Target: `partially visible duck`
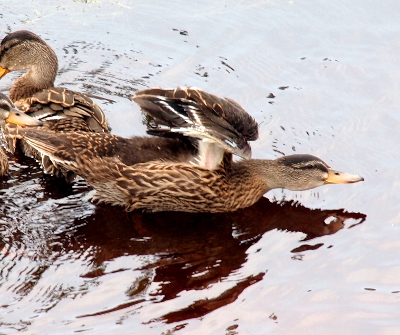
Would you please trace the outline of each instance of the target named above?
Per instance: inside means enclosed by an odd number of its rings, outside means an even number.
[[[109,132],[110,128],[107,123],[102,109],[85,94],[55,86],[54,82],[58,71],[58,62],[57,57],[53,50],[42,38],[27,30],[21,30],[6,35],[0,45],[0,79],[10,71],[21,70],[28,71],[13,83],[10,90],[10,98],[18,108],[33,117],[43,121],[45,129],[49,129],[57,132],[68,131]],[[59,171],[52,166],[49,159],[45,157],[42,159],[39,154],[23,141],[17,143],[21,148],[23,152],[42,161],[43,166],[46,172],[61,176],[66,171]],[[11,145],[9,151],[14,151],[14,145]],[[8,140],[8,142],[16,142]]]
[[[6,123],[8,123],[23,126],[41,126],[42,122],[31,117],[22,112],[15,108],[13,104],[5,94],[0,93],[0,127],[3,128]],[[8,158],[2,147],[0,145],[0,176],[6,175],[9,171],[9,167]]]

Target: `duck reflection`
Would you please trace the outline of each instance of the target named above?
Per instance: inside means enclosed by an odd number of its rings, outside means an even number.
[[[143,294],[150,283],[157,283],[158,291],[148,296],[148,300],[166,301],[176,298],[184,291],[203,290],[227,277],[243,266],[247,260],[249,247],[258,242],[266,232],[276,229],[291,232],[301,232],[305,234],[299,246],[291,251],[296,258],[299,252],[320,248],[324,243],[310,244],[310,240],[316,237],[335,233],[349,223],[350,225],[361,224],[366,218],[365,214],[347,212],[343,209],[331,210],[309,209],[296,202],[275,203],[263,198],[252,206],[235,212],[220,214],[194,214],[173,212],[145,214],[137,213],[129,214],[107,206],[100,206],[92,216],[76,220],[75,224],[79,227],[75,234],[75,250],[89,249],[95,250],[92,260],[93,270],[81,275],[88,278],[99,277],[105,274],[103,264],[121,256],[156,255],[155,259],[140,269],[144,272],[149,269],[153,270],[152,276],[133,284],[126,294],[132,303],[114,307],[113,310],[137,304],[143,301]],[[193,302],[185,308],[168,313],[161,318],[164,322],[175,322],[201,316],[236,300],[244,289],[263,279],[264,271],[238,280],[234,286],[215,298],[201,299]],[[107,313],[112,310],[106,310],[99,314]]]

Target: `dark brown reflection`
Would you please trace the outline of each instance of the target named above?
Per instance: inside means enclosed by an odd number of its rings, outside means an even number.
[[[316,237],[334,233],[343,228],[348,219],[353,225],[362,223],[366,218],[365,214],[347,212],[343,209],[333,210],[309,209],[295,202],[273,203],[264,198],[251,207],[232,213],[219,214],[157,213],[152,214],[126,213],[116,208],[105,206],[98,206],[95,214],[82,220],[76,220],[75,224],[80,227],[75,233],[76,248],[96,250],[93,256],[93,270],[82,275],[89,278],[103,276],[102,263],[124,255],[158,255],[157,260],[143,268],[156,271],[152,281],[159,284],[158,302],[174,299],[183,291],[206,289],[209,285],[219,282],[246,263],[247,249],[259,240],[263,234],[274,228],[285,231],[302,232],[306,234],[302,244],[291,252],[296,253],[321,247],[323,243],[312,245],[310,240]],[[262,279],[266,272],[260,272],[239,280],[232,288],[215,298],[196,301],[184,309],[166,314],[161,319],[169,323],[202,316],[220,307],[235,301],[244,289]],[[148,278],[139,283],[135,283],[125,292],[132,302],[118,307],[123,308],[142,302],[142,298],[135,300],[138,293],[142,293],[149,283]],[[110,312],[120,308],[113,308]]]

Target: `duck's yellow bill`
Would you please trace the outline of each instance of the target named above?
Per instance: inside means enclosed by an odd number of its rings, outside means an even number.
[[[16,109],[11,109],[7,118],[6,121],[8,123],[14,124],[22,126],[40,126],[44,124],[41,121],[31,117],[24,113]]]
[[[347,173],[345,173],[330,169],[328,172],[328,177],[325,181],[325,184],[349,183],[353,183],[361,181],[364,181],[364,178],[360,176]]]
[[[4,76],[9,72],[10,72],[9,70],[4,68],[0,67],[0,79]]]

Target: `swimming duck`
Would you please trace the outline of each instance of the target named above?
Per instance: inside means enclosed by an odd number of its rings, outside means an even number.
[[[93,200],[123,206],[128,211],[139,209],[150,211],[219,212],[233,211],[252,205],[269,190],[276,188],[285,188],[291,190],[305,190],[332,183],[353,183],[364,180],[359,176],[335,171],[319,158],[309,155],[297,155],[284,156],[273,160],[257,159],[248,159],[250,154],[248,141],[257,139],[258,133],[258,125],[237,103],[229,99],[222,99],[195,88],[180,88],[173,90],[156,89],[138,91],[133,99],[151,117],[156,128],[149,127],[149,132],[168,138],[152,138],[160,143],[166,139],[177,146],[182,142],[182,136],[191,140],[186,143],[188,150],[179,151],[179,158],[163,151],[168,146],[150,153],[146,162],[135,162],[130,156],[135,154],[134,144],[136,139],[127,139],[104,133],[90,133],[74,132],[59,134],[30,129],[21,129],[21,134],[29,144],[56,163],[66,167],[83,177],[96,191]],[[237,162],[232,160],[232,153],[247,158]],[[125,150],[129,151],[129,155],[124,155]],[[153,140],[148,138],[149,144]]]
[[[109,132],[110,128],[107,123],[103,112],[99,106],[94,102],[87,95],[60,87],[55,87],[54,83],[58,69],[58,62],[56,54],[44,40],[30,31],[22,30],[6,35],[0,45],[0,79],[10,71],[21,70],[28,70],[12,84],[9,95],[16,107],[31,116],[44,122],[44,129],[49,129],[57,132],[68,131]],[[4,135],[9,146],[9,150],[13,152],[17,143],[24,153],[37,159],[42,160],[42,164],[46,172],[60,176],[66,172],[54,169],[47,157],[41,158],[38,153],[23,141],[18,141],[14,138],[7,138],[8,129],[4,130]],[[4,128],[13,128],[9,124]]]
[[[15,108],[15,107],[8,97],[4,94],[0,92],[0,127],[2,127],[7,123],[14,124],[22,126],[41,126],[42,122],[31,117]],[[0,145],[0,176],[6,175],[9,171],[9,167],[8,158],[2,147]]]

